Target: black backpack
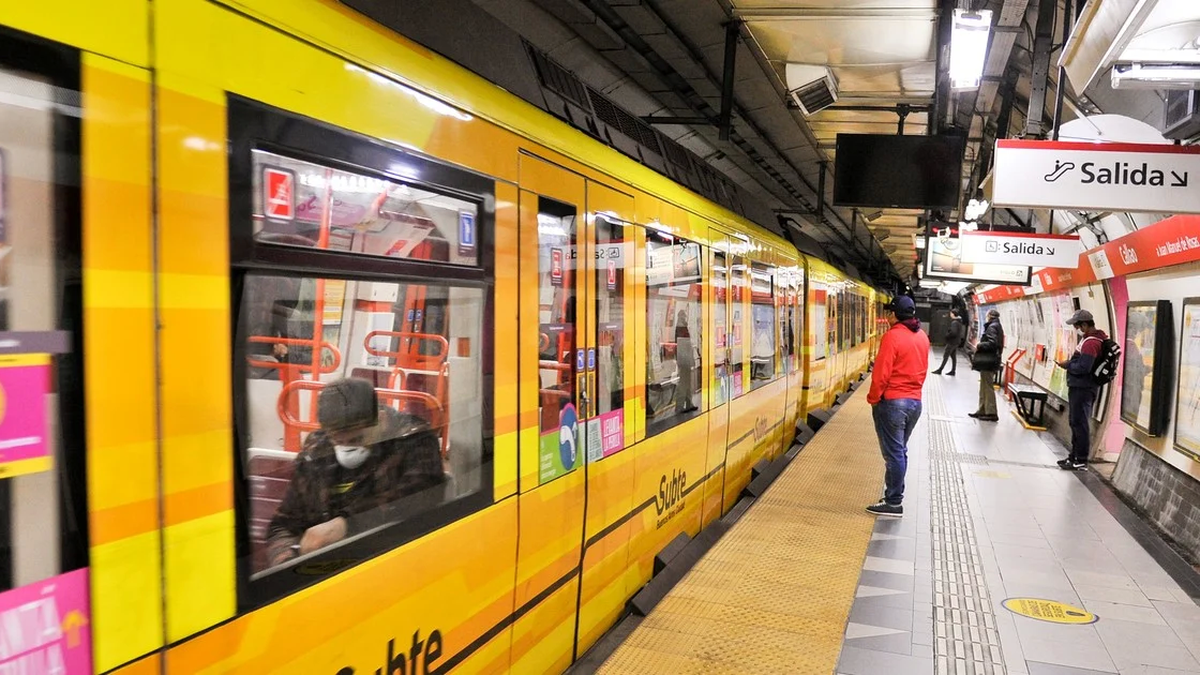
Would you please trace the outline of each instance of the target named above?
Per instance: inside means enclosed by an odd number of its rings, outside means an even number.
[[[1107,338],[1102,341],[1099,355],[1095,359],[1091,373],[1092,380],[1098,386],[1108,385],[1115,377],[1120,363],[1121,349],[1118,343],[1111,338]]]

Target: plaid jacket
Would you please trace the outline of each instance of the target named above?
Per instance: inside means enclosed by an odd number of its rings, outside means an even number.
[[[298,555],[298,544],[306,529],[340,516],[348,521],[347,536],[363,532],[442,502],[442,490],[435,488],[446,481],[437,437],[426,423],[416,416],[399,413],[392,408],[381,407],[380,415],[381,441],[371,445],[371,454],[363,465],[353,470],[346,469],[337,463],[333,445],[322,431],[309,434],[295,461],[295,470],[287,492],[268,528],[267,554],[271,564],[276,565]],[[422,495],[414,499],[403,498]]]

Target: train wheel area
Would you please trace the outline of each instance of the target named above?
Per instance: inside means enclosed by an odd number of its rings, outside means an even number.
[[[925,388],[923,415],[909,443],[908,488],[903,518],[875,518],[862,509],[878,496],[884,473],[864,393],[855,394],[748,510],[644,618],[626,619],[592,654],[584,656],[571,673],[837,673],[847,675],[898,673],[1200,672],[1200,574],[1177,556],[1091,471],[1062,471],[1055,463],[1068,452],[1052,435],[1027,430],[1014,415],[1001,414],[998,422],[972,420],[978,374],[967,372],[954,377],[931,377]]]

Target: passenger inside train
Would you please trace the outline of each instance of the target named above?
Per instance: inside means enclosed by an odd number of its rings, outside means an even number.
[[[257,574],[388,523],[407,519],[480,490],[483,458],[483,289],[432,278],[407,284],[312,273],[312,269],[247,273],[241,283],[239,337],[246,359],[244,386],[246,469],[251,487],[250,527],[252,568]],[[274,153],[255,151],[254,240],[275,247],[320,250],[322,254],[452,265],[474,265],[478,260],[474,229],[477,203],[361,173],[324,166]],[[296,190],[293,212],[280,206],[292,199],[279,191],[291,186]]]

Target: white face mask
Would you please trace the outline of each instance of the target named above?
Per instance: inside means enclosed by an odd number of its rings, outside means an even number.
[[[337,462],[344,468],[352,470],[361,466],[370,455],[370,449],[362,446],[341,446],[335,446],[335,454]]]
[[[1077,335],[1081,337],[1085,335],[1086,331],[1083,329],[1078,327],[1074,330],[1076,330]]]

